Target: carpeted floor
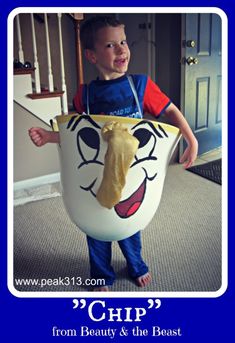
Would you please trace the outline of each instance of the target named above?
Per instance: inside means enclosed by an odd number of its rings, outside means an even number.
[[[221,286],[221,186],[184,170],[181,165],[171,165],[169,168],[159,209],[150,224],[142,233],[143,251],[143,257],[149,266],[153,279],[151,284],[145,288],[139,288],[128,278],[125,261],[118,247],[117,243],[113,243],[113,266],[117,274],[117,280],[110,290],[115,291],[131,292],[160,291],[171,292],[198,291],[217,291]],[[54,284],[44,286],[30,285],[14,285],[18,291],[87,291],[87,287],[73,284],[75,279],[84,283],[89,277],[89,266],[85,235],[71,223],[63,206],[62,197],[54,197],[54,198],[38,201],[14,207],[14,274],[15,280],[20,279],[56,279],[68,277],[66,285]]]

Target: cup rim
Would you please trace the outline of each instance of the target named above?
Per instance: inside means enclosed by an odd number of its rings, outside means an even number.
[[[156,129],[159,124],[167,131],[175,134],[179,136],[180,132],[179,128],[169,124],[155,120],[152,120],[140,118],[134,118],[117,116],[98,114],[90,114],[89,116],[93,119],[98,122],[102,122],[104,123],[110,121],[116,121],[120,122],[124,124],[137,124],[142,121],[150,122],[156,127]],[[71,118],[75,116],[79,117],[82,116],[86,116],[86,114],[73,114],[65,115],[63,114],[55,117],[58,127],[60,123],[61,124],[68,122]]]

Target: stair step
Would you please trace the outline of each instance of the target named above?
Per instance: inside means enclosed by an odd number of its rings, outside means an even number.
[[[30,74],[32,74],[34,72],[35,68],[14,68],[14,75]]]
[[[58,97],[62,97],[64,93],[64,91],[58,91],[50,92],[45,90],[45,91],[40,92],[42,93],[37,93],[27,94],[27,98],[28,97],[34,100],[37,99],[47,98]]]

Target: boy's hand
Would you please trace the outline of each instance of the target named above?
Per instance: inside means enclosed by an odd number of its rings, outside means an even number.
[[[196,140],[193,143],[187,147],[182,156],[180,159],[180,163],[184,163],[184,168],[186,169],[192,166],[193,162],[196,160],[198,151],[198,144]]]
[[[29,135],[34,144],[39,147],[44,145],[45,144],[49,142],[49,136],[50,132],[42,128],[32,127],[34,128],[29,129],[28,134],[29,132]]]

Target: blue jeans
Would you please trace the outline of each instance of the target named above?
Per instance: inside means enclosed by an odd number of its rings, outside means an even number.
[[[113,268],[111,265],[111,250],[112,242],[106,242],[95,239],[87,236],[88,247],[89,251],[90,267],[90,274],[92,279],[105,279],[105,285],[112,285],[115,279],[115,273]],[[141,256],[141,243],[140,232],[138,232],[130,237],[123,240],[118,241],[119,246],[127,262],[128,272],[131,278],[135,279],[140,276],[148,272],[148,268],[144,262]]]

